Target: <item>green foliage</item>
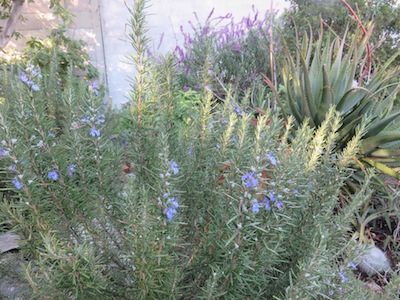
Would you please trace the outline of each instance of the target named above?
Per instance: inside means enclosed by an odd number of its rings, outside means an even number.
[[[1,204],[1,218],[3,227],[17,231],[26,241],[23,252],[35,262],[26,267],[25,273],[31,285],[33,296],[50,299],[70,295],[77,299],[89,299],[95,294],[107,293],[107,275],[113,267],[111,262],[105,263],[106,259],[116,252],[116,240],[120,239],[113,230],[112,224],[118,221],[110,218],[112,203],[118,199],[117,191],[120,166],[117,150],[110,139],[113,127],[110,114],[102,109],[102,100],[84,84],[71,83],[73,74],[63,90],[51,81],[55,73],[30,78],[38,88],[18,78],[19,75],[8,71],[3,71],[1,77],[5,101],[1,106],[1,135],[3,156],[1,160],[3,200]],[[113,236],[109,240],[104,239],[105,235]],[[122,263],[113,257],[112,261]],[[49,96],[52,101],[46,101]]]
[[[71,23],[72,17],[72,15],[70,11],[65,8],[65,4],[64,1],[60,0],[50,0],[49,8],[54,10],[54,13],[61,17],[64,22]],[[4,0],[0,1],[0,19],[6,19],[10,17],[10,13],[13,5],[13,0]],[[31,3],[35,2],[35,0],[20,0],[23,2]]]
[[[310,26],[313,30],[314,34],[313,38],[317,39],[317,35],[321,24],[321,19],[324,23],[324,27],[330,29],[339,36],[345,36],[346,25],[350,24],[350,32],[355,33],[358,26],[357,22],[351,21],[352,16],[342,1],[302,0],[292,0],[290,9],[285,11],[282,17],[283,25],[282,33],[289,42],[290,47],[295,47],[297,36],[309,31]],[[400,46],[399,33],[400,24],[398,16],[400,12],[400,7],[397,2],[392,0],[376,1],[374,2],[370,1],[351,0],[347,1],[357,14],[364,25],[368,28],[373,23],[375,28],[370,41],[373,46],[373,51],[375,62],[378,66],[385,63],[397,50]],[[361,37],[357,34],[349,36],[353,40],[359,40]],[[393,64],[395,67],[399,62],[399,56]]]
[[[214,95],[208,90],[182,92],[173,57],[166,56],[161,64],[153,64],[147,56],[145,14],[146,0],[138,0],[131,11],[132,44],[136,52],[133,57],[139,74],[132,82],[130,101],[121,113],[103,109],[100,97],[83,83],[75,83],[71,69],[62,89],[52,79],[56,77],[55,69],[43,70],[40,77],[37,69],[3,70],[0,77],[4,101],[0,106],[0,164],[3,198],[0,204],[0,230],[18,232],[24,241],[20,249],[29,262],[20,266],[30,288],[31,299],[335,299],[374,299],[374,295],[354,273],[351,265],[358,257],[358,245],[350,240],[351,222],[355,214],[370,201],[372,193],[369,182],[373,174],[367,173],[365,182],[344,206],[339,192],[352,172],[350,168],[360,148],[365,126],[357,127],[348,143],[339,148],[336,143],[342,132],[343,116],[331,106],[321,118],[318,127],[310,120],[301,124],[293,116],[283,120],[276,111],[267,109],[257,122],[251,122],[253,116],[244,112],[245,100],[240,106],[229,92],[221,104],[215,104]],[[388,296],[398,294],[398,286],[393,283],[386,292]],[[125,174],[121,169],[125,164],[131,168]],[[398,276],[393,271],[392,282],[398,282]]]
[[[232,89],[234,93],[238,94],[238,99],[242,98],[247,92],[251,92],[252,100],[257,101],[257,97],[263,88],[261,72],[271,74],[271,59],[270,54],[272,24],[275,20],[274,12],[267,12],[263,15],[253,8],[253,14],[246,17],[236,22],[230,13],[225,16],[213,17],[213,9],[203,25],[197,18],[197,24],[190,23],[193,33],[185,32],[181,29],[184,40],[183,46],[176,46],[174,53],[178,61],[178,67],[181,83],[181,87],[185,90],[189,89],[200,90],[207,86],[219,100],[223,100],[228,93],[228,89]],[[205,82],[204,77],[209,77]]]
[[[82,40],[77,40],[69,38],[66,34],[66,27],[59,27],[61,28],[52,29],[49,35],[43,39],[33,37],[26,43],[26,47],[22,56],[32,64],[48,72],[57,66],[56,70],[64,83],[68,75],[70,68],[74,68],[75,72],[81,72],[88,79],[92,79],[98,77],[98,70],[89,62],[89,56],[85,50],[86,43]]]
[[[343,149],[353,138],[357,128],[365,122],[365,130],[361,143],[361,150],[357,157],[366,163],[391,176],[400,177],[390,166],[400,164],[397,146],[389,143],[399,142],[398,126],[394,126],[396,118],[400,115],[400,111],[394,109],[394,104],[399,86],[398,78],[400,69],[389,69],[390,64],[398,55],[393,56],[386,64],[375,70],[373,75],[365,79],[364,60],[365,43],[369,40],[366,37],[359,47],[354,41],[349,47],[345,48],[346,36],[342,39],[336,38],[332,43],[328,37],[325,41],[322,33],[315,46],[312,38],[304,37],[302,45],[297,51],[295,57],[287,53],[286,61],[282,73],[287,99],[287,106],[282,106],[284,115],[294,115],[296,126],[301,126],[307,119],[312,127],[319,127],[324,120],[327,112],[333,106],[341,115],[342,121],[334,148],[338,150]],[[392,132],[384,130],[392,126]],[[355,78],[359,78],[357,83]]]

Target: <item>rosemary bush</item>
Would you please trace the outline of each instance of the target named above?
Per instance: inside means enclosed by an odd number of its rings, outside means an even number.
[[[28,261],[22,265],[22,271],[30,288],[30,299],[364,299],[373,299],[374,295],[352,272],[357,256],[357,245],[348,237],[353,216],[372,195],[367,181],[345,206],[340,200],[340,189],[352,172],[350,167],[365,129],[361,123],[352,139],[342,151],[333,152],[341,120],[337,112],[330,108],[319,128],[312,128],[306,123],[293,132],[294,119],[289,117],[286,123],[274,112],[269,110],[254,123],[239,104],[228,93],[222,103],[216,105],[209,90],[182,92],[172,57],[166,57],[163,64],[154,65],[147,57],[145,0],[137,0],[131,12],[132,44],[136,52],[132,57],[138,71],[132,86],[130,105],[119,112],[103,108],[99,97],[85,84],[70,84],[61,90],[47,82],[52,76],[35,76],[7,70],[1,73],[4,100],[1,105],[0,132],[0,148],[3,198],[0,204],[1,231],[11,230],[20,234],[25,242],[20,248]],[[391,284],[387,293],[399,293],[396,284]],[[54,91],[57,106],[47,95]],[[123,173],[120,167],[129,165],[131,169]],[[57,111],[62,111],[63,118],[59,118]],[[294,137],[288,142],[289,132]],[[393,274],[393,283],[399,279]]]

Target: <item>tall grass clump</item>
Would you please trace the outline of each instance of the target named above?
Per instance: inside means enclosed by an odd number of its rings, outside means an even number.
[[[361,123],[351,142],[340,151],[332,152],[342,119],[334,109],[330,109],[321,125],[314,129],[306,122],[293,132],[294,119],[289,117],[285,123],[274,111],[269,110],[255,122],[251,122],[252,116],[243,112],[229,93],[218,105],[209,89],[182,91],[172,56],[163,57],[163,64],[154,64],[147,55],[146,22],[146,0],[137,0],[131,11],[131,40],[135,53],[131,56],[137,67],[137,76],[133,79],[128,107],[117,113],[102,107],[101,101],[86,84],[68,86],[55,94],[60,97],[58,106],[66,113],[60,122],[46,99],[46,94],[55,87],[46,85],[46,76],[38,77],[26,72],[27,80],[17,72],[3,71],[1,77],[3,88],[0,125],[2,188],[4,197],[0,205],[1,230],[17,232],[22,238],[21,250],[28,261],[20,266],[29,288],[29,299],[362,299],[374,296],[355,275],[352,268],[357,260],[357,244],[350,240],[350,224],[355,213],[371,196],[367,179],[348,204],[342,205],[339,191],[352,172],[350,168],[365,127]],[[210,75],[204,74],[205,83]]]

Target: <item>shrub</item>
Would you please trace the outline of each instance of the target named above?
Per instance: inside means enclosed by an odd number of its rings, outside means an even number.
[[[253,15],[242,18],[238,23],[231,14],[213,18],[213,9],[204,24],[200,23],[196,15],[197,24],[190,23],[193,33],[185,32],[181,25],[181,32],[184,38],[183,46],[176,46],[174,53],[178,61],[178,67],[182,88],[185,90],[190,89],[199,90],[206,86],[212,90],[216,97],[221,100],[225,98],[228,88],[232,87],[234,92],[237,92],[240,100],[248,91],[252,96],[252,100],[257,101],[257,96],[264,91],[260,72],[266,72],[270,75],[271,67],[270,46],[272,25],[276,12],[267,12],[262,16],[253,6]],[[279,43],[274,43],[275,48]],[[204,81],[205,76],[208,80]]]
[[[78,295],[83,298],[103,289],[105,277],[100,275],[104,268],[99,262],[101,251],[94,251],[93,243],[100,243],[107,248],[99,235],[105,227],[110,228],[112,220],[106,220],[109,213],[111,194],[115,200],[112,190],[119,183],[113,179],[119,176],[120,165],[117,152],[109,138],[112,122],[105,122],[110,116],[103,108],[101,99],[84,84],[70,83],[62,91],[57,84],[51,85],[51,80],[55,75],[16,73],[5,70],[1,75],[5,100],[1,107],[1,168],[4,175],[3,183],[4,198],[1,204],[1,218],[5,227],[17,231],[26,241],[24,252],[40,267],[38,272],[33,265],[25,265],[25,270],[35,295],[49,298],[72,294]],[[49,273],[52,279],[47,281]],[[74,77],[71,73],[69,79]],[[59,294],[61,290],[66,293]]]
[[[364,128],[357,129],[351,142],[339,151],[332,153],[342,120],[334,109],[330,109],[320,126],[315,129],[305,123],[292,133],[294,118],[288,118],[286,124],[275,111],[267,110],[254,126],[249,115],[229,95],[221,105],[216,105],[209,90],[181,93],[171,58],[166,58],[165,64],[153,66],[146,56],[145,0],[135,2],[131,22],[133,47],[138,50],[132,58],[137,62],[138,75],[133,83],[130,105],[120,114],[102,108],[100,99],[83,84],[69,85],[59,92],[59,105],[67,114],[59,123],[44,95],[55,86],[46,86],[45,76],[36,82],[38,89],[32,88],[33,84],[8,71],[2,73],[5,100],[1,107],[0,129],[1,141],[0,158],[6,195],[0,205],[0,217],[6,229],[20,233],[25,242],[21,249],[30,263],[21,265],[33,299],[203,299],[314,299],[320,297],[335,299],[370,298],[374,296],[352,272],[353,263],[357,258],[357,245],[347,237],[354,214],[372,196],[367,179],[348,205],[340,205],[340,189],[353,171],[348,167],[357,152]],[[116,127],[120,132],[123,150],[115,139]],[[125,175],[120,168],[123,163],[130,166]],[[396,293],[396,284],[387,293]],[[289,133],[294,135],[289,144]],[[399,279],[393,273],[393,282]]]

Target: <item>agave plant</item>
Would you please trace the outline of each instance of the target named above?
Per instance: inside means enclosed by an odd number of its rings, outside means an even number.
[[[293,115],[297,126],[299,126],[307,119],[311,126],[318,127],[324,120],[329,108],[333,106],[341,114],[342,122],[336,142],[336,150],[342,150],[356,133],[356,129],[364,122],[366,124],[365,131],[361,141],[361,150],[357,158],[360,163],[365,163],[389,175],[400,179],[400,175],[396,167],[400,165],[400,125],[396,126],[396,120],[400,115],[400,110],[394,108],[394,101],[399,88],[399,69],[389,69],[389,65],[397,57],[394,56],[371,75],[367,78],[363,78],[363,67],[366,63],[365,52],[368,35],[359,44],[354,40],[350,45],[346,45],[346,36],[342,39],[336,38],[332,41],[321,34],[316,43],[305,35],[301,47],[299,47],[295,56],[288,54],[282,72],[283,82],[287,99],[287,106],[283,105],[277,93],[273,90],[282,109],[284,116]],[[265,77],[266,83],[273,89],[271,81]]]

